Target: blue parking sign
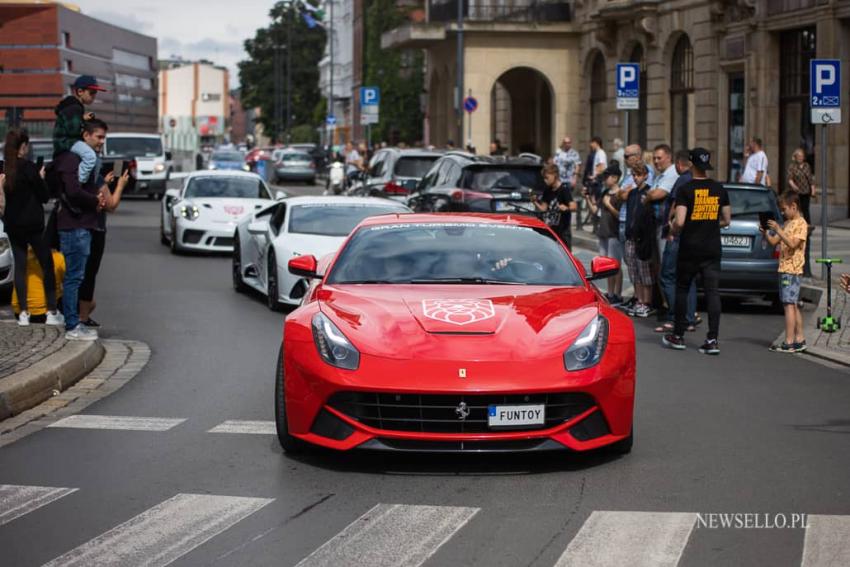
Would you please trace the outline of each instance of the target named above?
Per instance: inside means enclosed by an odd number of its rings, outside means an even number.
[[[361,107],[370,106],[377,106],[380,102],[380,88],[374,86],[360,87],[360,103]]]
[[[630,110],[639,108],[640,72],[640,67],[639,63],[618,63],[616,67],[617,110]]]
[[[841,75],[840,60],[834,59],[811,59],[810,64],[810,95],[811,121],[816,124],[832,124],[841,122],[840,108],[841,104]]]

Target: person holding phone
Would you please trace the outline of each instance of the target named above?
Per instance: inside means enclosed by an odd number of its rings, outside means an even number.
[[[46,321],[48,325],[64,326],[65,322],[63,315],[57,311],[56,289],[52,253],[43,237],[44,225],[44,205],[49,199],[49,193],[44,180],[45,171],[26,159],[29,149],[29,136],[24,129],[13,128],[6,134],[4,156],[6,178],[3,190],[6,202],[4,218],[5,229],[10,240],[14,263],[14,287],[21,306],[18,321],[19,326],[29,326],[30,318],[27,303],[27,262],[28,246],[32,248],[44,274],[42,281],[48,310]]]

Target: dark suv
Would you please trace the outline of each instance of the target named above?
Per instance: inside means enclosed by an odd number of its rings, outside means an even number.
[[[408,200],[408,206],[416,212],[471,212],[536,214],[532,200],[532,194],[541,195],[545,188],[542,172],[542,160],[536,156],[528,155],[512,158],[479,156],[461,152],[450,152],[437,161],[424,177]]]
[[[377,151],[370,161],[368,170],[363,183],[355,187],[350,191],[351,195],[385,197],[404,202],[423,177],[443,154],[442,152],[416,149],[385,148]]]

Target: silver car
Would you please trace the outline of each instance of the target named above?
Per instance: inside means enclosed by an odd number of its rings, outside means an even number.
[[[315,164],[312,157],[307,152],[286,148],[288,149],[277,150],[273,153],[272,158],[274,165],[274,178],[276,182],[285,181],[299,181],[311,184],[315,183],[316,173]]]
[[[0,296],[4,299],[11,297],[11,291],[13,284],[13,260],[10,242],[4,230],[2,221],[0,221]]]
[[[781,215],[774,192],[766,187],[755,185],[729,183],[724,185],[728,193],[732,212],[732,223],[721,231],[722,249],[721,272],[719,285],[721,294],[728,295],[762,295],[774,301],[778,300],[779,289],[778,266],[778,249],[770,245],[763,237],[759,229],[759,213],[768,213],[781,222]]]

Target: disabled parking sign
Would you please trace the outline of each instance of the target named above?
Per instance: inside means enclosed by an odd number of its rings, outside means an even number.
[[[840,60],[834,59],[811,59],[810,64],[810,96],[811,118],[812,123],[825,125],[841,123],[841,75]]]
[[[617,110],[634,110],[639,109],[640,67],[639,63],[618,63],[616,67]]]

